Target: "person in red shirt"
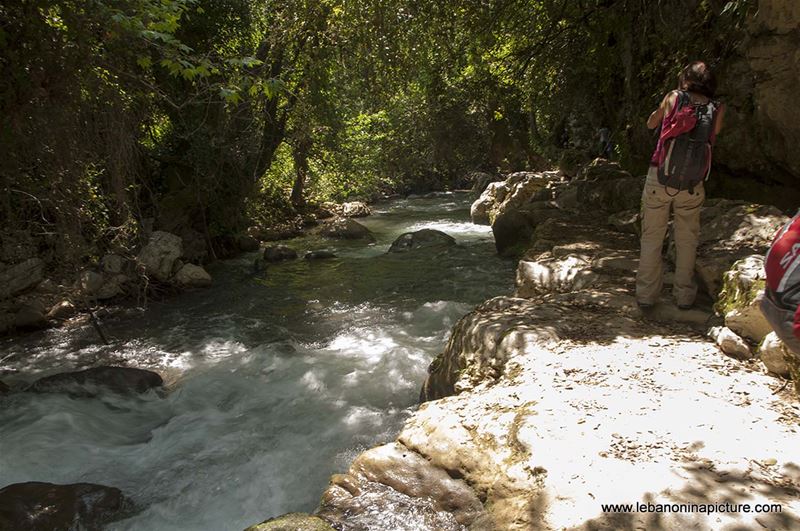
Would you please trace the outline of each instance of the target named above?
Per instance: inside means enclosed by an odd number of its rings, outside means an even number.
[[[765,295],[761,303],[761,310],[769,323],[787,347],[795,353],[800,354],[800,210],[796,215],[783,227],[774,240],[766,256],[765,264],[766,276]]]

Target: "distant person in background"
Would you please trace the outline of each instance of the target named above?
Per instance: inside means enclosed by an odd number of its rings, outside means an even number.
[[[766,277],[765,295],[761,303],[762,312],[776,333],[788,348],[800,355],[800,210],[780,231],[773,242],[767,254],[765,263]]]
[[[598,131],[598,151],[597,155],[610,161],[613,151],[613,146],[611,138],[611,129],[603,125]]]
[[[711,70],[703,61],[696,61],[684,68],[678,79],[678,89],[667,94],[659,106],[648,118],[646,126],[650,129],[661,127],[642,195],[642,227],[640,260],[636,280],[636,300],[643,309],[652,307],[659,299],[662,288],[662,248],[671,208],[674,213],[674,233],[677,257],[673,288],[673,295],[680,309],[690,309],[695,302],[697,287],[694,278],[694,270],[700,227],[700,210],[705,198],[703,183],[710,169],[712,145],[722,126],[724,107],[713,99],[716,91],[716,80]]]

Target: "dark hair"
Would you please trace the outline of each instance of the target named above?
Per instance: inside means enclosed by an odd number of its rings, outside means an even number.
[[[710,98],[714,97],[716,89],[716,80],[714,75],[709,66],[704,61],[694,61],[684,68],[678,77],[678,89],[702,94]]]

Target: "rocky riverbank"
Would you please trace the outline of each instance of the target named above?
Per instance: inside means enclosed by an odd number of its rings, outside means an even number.
[[[425,514],[431,529],[723,529],[789,529],[800,526],[800,475],[794,452],[800,409],[788,383],[774,376],[797,371],[798,363],[764,327],[755,308],[763,282],[763,255],[775,230],[787,219],[773,207],[710,199],[705,208],[697,271],[703,294],[694,310],[680,311],[666,294],[653,310],[643,313],[634,302],[634,279],[638,256],[638,203],[642,182],[615,165],[598,160],[569,182],[558,174],[518,174],[490,186],[472,208],[477,222],[491,223],[499,252],[520,254],[516,293],[488,300],[456,323],[445,351],[431,364],[422,392],[423,403],[394,442],[359,455],[346,474],[334,476],[317,513],[339,529],[366,529],[365,521],[379,522],[389,511],[398,522]],[[780,504],[769,513],[719,512],[604,512],[602,504],[750,504]],[[664,258],[668,267],[672,250],[670,245]],[[387,503],[393,495],[405,501]]]
[[[161,230],[148,232],[143,244],[139,249],[110,251],[93,264],[76,271],[59,271],[43,257],[38,256],[36,247],[25,239],[4,241],[0,248],[0,335],[28,332],[64,324],[74,318],[86,317],[88,311],[126,301],[142,305],[151,297],[161,297],[168,293],[210,286],[212,279],[204,266],[210,261],[204,237],[195,231],[184,232],[180,235]],[[369,237],[367,230],[352,219],[370,215],[371,211],[368,205],[358,200],[341,204],[327,203],[311,209],[304,216],[269,227],[253,227],[243,234],[232,237],[226,246],[230,254],[259,251],[263,243],[288,239],[316,231],[332,238]]]

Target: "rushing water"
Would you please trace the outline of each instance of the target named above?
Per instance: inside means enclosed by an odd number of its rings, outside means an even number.
[[[446,196],[403,200],[381,206],[373,216],[360,220],[376,234],[377,244],[326,241],[308,237],[286,242],[300,251],[325,248],[337,252],[338,259],[312,262],[299,260],[254,271],[255,253],[212,265],[213,287],[150,304],[146,311],[127,310],[102,322],[112,344],[103,346],[90,326],[55,329],[0,344],[0,364],[6,383],[18,385],[51,373],[103,364],[120,364],[156,370],[171,384],[168,396],[73,398],[66,395],[17,393],[0,399],[0,486],[22,481],[89,482],[118,487],[141,508],[134,516],[112,526],[123,530],[236,530],[288,511],[313,511],[332,473],[344,471],[357,452],[392,439],[414,407],[430,361],[443,347],[453,323],[480,301],[511,289],[514,263],[496,258],[490,229],[468,223],[468,198],[462,194]],[[386,251],[398,234],[423,228],[439,229],[455,237],[460,245],[443,253],[420,251],[388,255]]]

